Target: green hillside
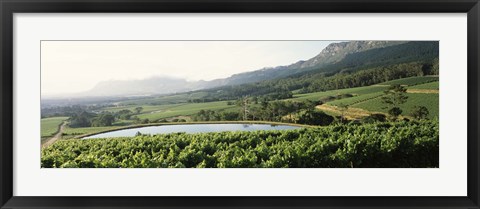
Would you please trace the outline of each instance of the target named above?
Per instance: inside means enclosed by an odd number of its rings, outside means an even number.
[[[410,89],[425,89],[438,90],[439,88],[439,81],[435,81],[437,82],[432,82],[423,84],[415,85],[408,88]]]
[[[414,106],[426,106],[429,112],[428,118],[432,119],[437,118],[438,120],[439,114],[439,98],[438,94],[429,94],[411,93],[407,93],[408,98],[406,103],[400,105],[400,108],[405,112],[401,115],[410,115],[412,110]],[[387,113],[386,105],[382,103],[382,101],[379,97],[371,100],[364,102],[352,105],[352,107],[364,109],[370,111]]]
[[[439,78],[438,77],[430,76],[426,76],[422,77],[412,77],[399,79],[381,83],[377,85],[401,85],[412,86],[424,84],[434,82],[438,82]]]
[[[327,105],[335,106],[346,105],[352,108],[358,108],[372,112],[379,112],[387,114],[388,109],[386,104],[382,103],[382,96],[384,95],[384,91],[391,85],[398,85],[409,86],[408,89],[423,90],[433,90],[438,89],[438,77],[412,77],[408,78],[394,80],[371,86],[345,89],[305,94],[294,95],[294,98],[299,99],[304,99],[317,100],[331,96],[346,94],[352,95],[352,97],[338,98],[326,102]],[[404,111],[401,115],[409,116],[414,106],[423,106],[427,107],[429,114],[428,118],[433,119],[439,117],[439,94],[434,92],[426,92],[407,93],[408,98],[406,103],[399,106]]]
[[[58,130],[61,123],[69,118],[67,117],[52,117],[48,118],[42,118],[41,121],[41,137],[46,137],[53,136]]]

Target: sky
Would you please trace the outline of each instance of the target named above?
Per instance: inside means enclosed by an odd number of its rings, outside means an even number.
[[[225,78],[238,73],[257,70],[266,67],[272,67],[291,64],[301,60],[307,60],[319,54],[331,41],[41,41],[41,67],[42,95],[47,96],[63,95],[91,90],[100,81],[144,79],[154,77],[164,77],[183,78],[190,81],[203,80],[211,80],[219,78]]]

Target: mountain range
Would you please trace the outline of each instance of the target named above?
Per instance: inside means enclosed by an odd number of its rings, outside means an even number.
[[[419,56],[424,57],[438,57],[438,43],[436,48],[424,45],[420,42],[392,41],[350,41],[330,44],[317,55],[307,60],[301,60],[290,65],[265,68],[253,71],[235,74],[230,77],[208,81],[188,81],[183,79],[164,77],[155,77],[139,80],[118,80],[104,81],[99,83],[89,91],[78,94],[77,97],[86,97],[139,96],[159,95],[199,90],[225,86],[230,86],[263,81],[267,80],[284,78],[301,74],[310,73],[330,73],[346,69],[355,69],[356,67],[368,65],[370,59],[372,63],[379,63],[384,62],[387,64],[395,60],[404,62],[417,59]],[[360,65],[358,59],[362,60]]]

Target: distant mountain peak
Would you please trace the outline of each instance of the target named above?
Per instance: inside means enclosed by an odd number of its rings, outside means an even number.
[[[104,81],[99,83],[90,91],[83,93],[83,95],[94,96],[117,96],[140,95],[154,95],[176,93],[210,88],[228,85],[235,85],[285,77],[298,73],[309,71],[342,61],[347,55],[361,52],[373,49],[388,47],[405,43],[407,41],[350,41],[346,42],[341,42],[331,43],[326,47],[316,56],[307,60],[301,60],[289,65],[273,67],[266,67],[253,71],[235,74],[227,78],[217,79],[209,81],[188,81],[184,79],[168,77],[162,77],[158,76],[145,79],[135,80],[125,80],[127,81],[116,80]]]
[[[316,56],[304,62],[301,67],[303,68],[312,67],[320,65],[330,64],[335,63],[343,59],[346,55],[360,52],[372,49],[378,48],[382,48],[395,45],[406,43],[405,41],[349,41],[347,42],[338,42],[330,44],[325,48]]]

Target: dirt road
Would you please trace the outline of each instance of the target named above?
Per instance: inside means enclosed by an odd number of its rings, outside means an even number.
[[[433,94],[439,94],[439,90],[435,89],[407,89],[407,93],[418,93]]]
[[[63,132],[66,125],[66,124],[65,120],[61,125],[58,132],[51,138],[47,140],[43,145],[42,143],[42,148],[46,147],[52,144],[59,139],[61,139],[62,135]]]

